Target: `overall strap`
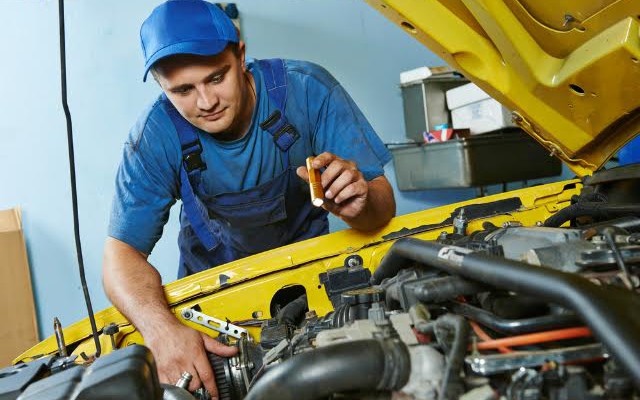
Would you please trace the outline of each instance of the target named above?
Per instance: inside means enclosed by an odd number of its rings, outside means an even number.
[[[213,233],[208,223],[209,219],[208,212],[205,206],[197,197],[194,188],[202,189],[201,176],[201,172],[206,169],[206,165],[202,159],[202,147],[195,127],[182,117],[176,109],[163,94],[163,99],[162,103],[177,131],[181,147],[182,157],[182,164],[180,170],[180,193],[183,204],[184,210],[193,230],[207,250],[212,250],[217,242]]]
[[[285,110],[287,95],[287,80],[285,67],[283,59],[269,59],[265,60],[256,60],[257,64],[261,70],[269,99],[275,106],[276,110],[264,121],[260,123],[260,127],[268,132],[273,136],[273,140],[280,150],[286,153],[300,136],[296,128],[287,121],[285,114]]]

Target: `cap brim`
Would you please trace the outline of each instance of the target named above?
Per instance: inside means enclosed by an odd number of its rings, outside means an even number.
[[[212,56],[218,54],[224,50],[230,41],[222,40],[203,40],[201,41],[193,41],[176,43],[166,47],[158,51],[149,58],[145,65],[145,69],[143,77],[143,82],[145,82],[149,71],[154,64],[161,59],[178,54],[190,54],[206,56]]]

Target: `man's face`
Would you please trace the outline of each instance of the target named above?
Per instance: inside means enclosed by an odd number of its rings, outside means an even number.
[[[241,42],[237,56],[229,46],[223,52],[214,56],[176,55],[160,61],[155,67],[154,75],[167,96],[182,116],[195,126],[223,140],[235,139],[244,135],[249,125],[253,107],[252,98],[248,98],[249,85],[244,73],[244,47]]]

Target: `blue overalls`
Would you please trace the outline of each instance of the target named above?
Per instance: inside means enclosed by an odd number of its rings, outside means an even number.
[[[284,152],[285,169],[272,180],[248,190],[211,196],[205,194],[201,180],[201,172],[207,167],[201,157],[202,149],[196,128],[183,118],[169,101],[163,95],[163,104],[177,131],[182,149],[182,165],[180,171],[180,194],[183,204],[180,216],[181,229],[178,240],[180,256],[179,278],[244,257],[291,243],[328,233],[329,229],[326,211],[311,205],[308,186],[295,172],[296,167],[290,165],[288,150],[300,136],[294,127],[288,123],[285,114],[287,91],[286,73],[282,59],[256,60],[263,75],[269,99],[277,110],[259,125],[273,136],[274,145]]]

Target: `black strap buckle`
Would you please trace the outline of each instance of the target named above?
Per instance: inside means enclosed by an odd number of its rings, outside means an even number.
[[[273,140],[277,143],[281,136],[284,135],[290,135],[292,138],[292,142],[296,141],[299,137],[300,135],[297,130],[294,126],[288,123],[287,123],[281,127],[273,136]]]
[[[183,163],[185,168],[188,173],[193,171],[197,169],[203,171],[207,169],[206,162],[205,164],[201,157],[202,149],[200,144],[197,149],[190,153],[183,156]]]
[[[266,120],[262,121],[259,125],[263,130],[267,130],[277,122],[280,120],[281,114],[279,110],[275,110]]]

